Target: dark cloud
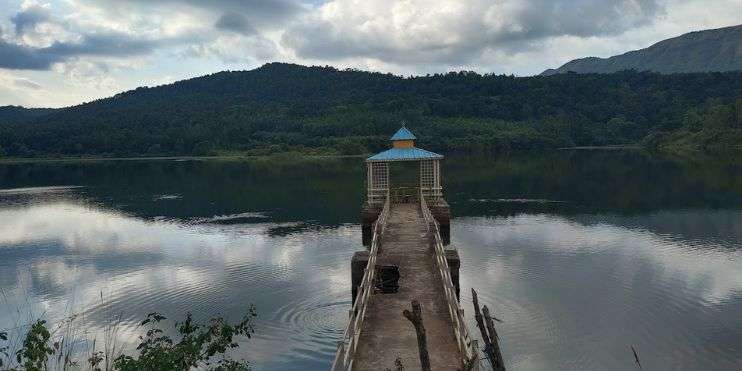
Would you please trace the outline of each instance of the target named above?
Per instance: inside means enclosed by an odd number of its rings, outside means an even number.
[[[199,9],[202,11],[220,14],[234,13],[243,15],[252,26],[258,26],[262,28],[275,28],[283,26],[296,16],[307,11],[308,7],[299,0],[212,0],[208,1],[200,0],[159,0],[155,2],[148,0],[82,0],[102,9],[107,10],[123,11],[127,12],[145,10],[152,7],[160,7],[164,6],[184,11],[183,6]]]
[[[49,70],[52,64],[80,56],[133,56],[149,54],[158,46],[176,41],[172,39],[154,40],[141,39],[118,33],[99,34],[85,35],[79,43],[55,42],[47,47],[37,48],[0,41],[0,68],[12,69]]]
[[[23,35],[27,30],[32,29],[38,24],[47,21],[51,17],[48,9],[38,5],[32,5],[17,13],[17,14],[11,17],[11,21],[14,25],[16,35]]]
[[[200,0],[166,0],[166,1],[186,3],[195,6],[222,10],[227,12],[240,13],[252,20],[257,20],[261,19],[267,22],[282,21],[305,10],[299,1],[293,0],[214,0],[207,2]]]
[[[247,18],[243,15],[239,13],[233,12],[227,12],[220,17],[215,24],[215,27],[219,29],[224,30],[235,32],[247,35],[251,35],[256,33],[255,29],[249,22]]]
[[[21,45],[11,44],[0,40],[0,68],[13,69],[46,70],[50,68],[52,63],[58,61],[54,56],[44,53],[41,49],[33,48]]]
[[[615,35],[640,26],[646,25],[654,21],[660,14],[664,13],[664,9],[659,0],[622,0],[606,2],[587,0],[527,0],[527,5],[514,13],[515,17],[511,20],[514,27],[501,35],[504,40],[512,38],[517,40],[548,37],[553,36],[576,36],[583,37]]]
[[[298,57],[328,60],[362,57],[400,64],[429,63],[447,65],[464,64],[492,49],[511,54],[529,50],[550,37],[567,36],[587,37],[617,35],[631,29],[649,24],[665,11],[659,0],[622,0],[607,2],[598,2],[591,0],[507,0],[496,2],[481,0],[471,0],[464,3],[454,2],[431,7],[423,1],[412,1],[401,12],[414,8],[414,15],[393,13],[391,3],[382,2],[367,6],[360,12],[344,0],[335,0],[333,12],[324,15],[312,14],[291,26],[284,34],[281,41],[284,46],[293,50]],[[456,9],[450,13],[440,9]]]
[[[68,57],[86,55],[121,56],[131,56],[147,54],[153,51],[154,47],[163,42],[160,40],[152,40],[140,39],[128,35],[117,33],[108,33],[104,34],[94,34],[84,36],[81,42],[77,43],[56,42],[48,47],[40,49],[44,53],[61,57],[61,58]]]

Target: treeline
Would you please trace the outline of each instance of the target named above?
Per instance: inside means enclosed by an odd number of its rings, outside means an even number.
[[[691,109],[684,115],[681,128],[675,131],[655,133],[646,137],[643,142],[645,146],[665,149],[673,151],[693,150],[716,151],[731,148],[742,149],[742,98],[738,98],[732,102],[727,104],[720,102],[712,103],[703,107]]]
[[[152,88],[140,88],[108,98],[72,107],[44,112],[34,111],[32,116],[0,115],[0,153],[17,157],[63,155],[126,156],[155,155],[201,155],[231,152],[262,154],[289,151],[329,154],[354,154],[372,152],[388,146],[387,139],[404,121],[420,137],[421,145],[432,150],[451,152],[491,152],[576,146],[643,144],[661,147],[680,138],[681,133],[698,134],[713,126],[716,133],[739,129],[740,100],[742,96],[742,72],[662,75],[627,71],[613,74],[564,74],[552,76],[519,77],[461,72],[405,78],[387,74],[273,63],[251,71],[223,72]],[[691,147],[697,145],[695,136],[685,137]]]

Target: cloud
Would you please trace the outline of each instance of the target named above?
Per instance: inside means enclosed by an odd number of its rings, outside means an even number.
[[[115,14],[125,14],[133,12],[145,12],[154,9],[164,9],[171,13],[178,12],[200,13],[207,16],[215,14],[217,17],[224,14],[240,14],[248,20],[251,25],[264,29],[272,29],[281,28],[295,17],[306,12],[310,8],[298,0],[213,0],[209,1],[197,0],[160,0],[156,2],[149,0],[72,0],[103,12],[107,12]]]
[[[271,40],[259,35],[253,35],[248,37],[235,35],[220,36],[211,42],[191,45],[182,56],[200,58],[216,57],[223,61],[229,63],[241,63],[252,64],[275,59],[279,54],[277,47]]]
[[[215,56],[225,62],[254,61],[276,55],[277,47],[273,41],[263,36],[258,29],[269,23],[274,27],[308,8],[295,0],[259,0],[241,1],[217,0],[207,3],[188,0],[165,0],[155,3],[141,0],[115,1],[69,0],[70,12],[65,15],[62,6],[41,5],[31,0],[23,2],[20,10],[10,18],[16,30],[15,37],[0,38],[0,68],[22,70],[50,70],[56,63],[64,63],[86,57],[104,57],[112,60],[151,55],[168,47],[181,48],[175,55],[196,54],[200,56]],[[232,51],[225,43],[225,39],[233,43]]]
[[[41,85],[29,79],[25,78],[16,78],[13,80],[13,84],[18,87],[31,89],[35,90],[42,89]]]
[[[197,7],[202,7],[208,10],[221,10],[226,12],[242,14],[253,22],[259,23],[264,26],[277,22],[282,22],[302,12],[306,9],[299,1],[293,0],[214,0],[207,2],[200,0],[165,0],[166,2],[186,4]],[[134,0],[148,2],[147,0]]]
[[[111,32],[109,33],[93,34],[83,36],[79,42],[54,42],[51,46],[38,48],[0,41],[0,68],[12,69],[49,70],[54,63],[63,62],[71,58],[83,56],[99,56],[128,57],[147,54],[151,53],[157,46],[177,42],[179,38],[171,39],[144,39],[120,33]]]
[[[32,3],[24,6],[20,12],[11,17],[11,21],[14,25],[16,35],[22,35],[29,29],[35,28],[37,24],[47,21],[50,17],[49,5],[45,6]]]
[[[283,46],[294,51],[298,57],[329,60],[362,57],[402,64],[418,63],[461,64],[479,56],[487,49],[498,48],[517,53],[551,37],[564,36],[577,36],[582,37],[616,35],[630,29],[649,24],[665,11],[658,0],[631,0],[615,1],[610,4],[588,0],[504,0],[495,2],[483,0],[462,1],[456,0],[442,0],[433,6],[426,0],[413,0],[402,2],[383,0],[371,2],[360,0],[334,0],[322,5],[289,28],[281,39]]]
[[[231,31],[248,35],[255,34],[256,32],[255,28],[251,25],[245,16],[239,13],[233,12],[228,12],[221,15],[215,24],[215,28],[224,30]]]
[[[54,61],[53,57],[46,55],[37,49],[30,47],[8,43],[4,41],[0,40],[0,68],[13,69],[20,69],[43,70],[49,69],[51,65]]]
[[[13,89],[25,89],[38,90],[43,88],[42,85],[32,80],[25,77],[15,76],[5,73],[0,73],[0,85],[6,88]]]

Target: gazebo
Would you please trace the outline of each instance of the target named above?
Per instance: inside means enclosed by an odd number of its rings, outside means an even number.
[[[416,136],[403,125],[390,139],[393,147],[367,158],[367,200],[369,204],[383,204],[388,194],[397,202],[403,202],[410,199],[416,199],[419,195],[436,200],[442,196],[440,162],[445,156],[415,147]],[[397,185],[390,184],[389,167],[392,162],[415,161],[419,162],[419,182],[417,187],[401,187]]]
[[[391,203],[410,202],[418,202],[420,196],[424,197],[431,212],[439,224],[441,235],[446,245],[449,241],[450,232],[450,207],[443,197],[442,181],[440,163],[444,156],[439,154],[415,147],[416,136],[403,125],[390,139],[393,147],[366,159],[367,174],[366,178],[367,198],[361,213],[363,242],[365,246],[370,242],[372,227],[382,208],[388,195]],[[419,169],[416,184],[410,187],[399,184],[390,184],[390,165],[397,162],[419,162]]]

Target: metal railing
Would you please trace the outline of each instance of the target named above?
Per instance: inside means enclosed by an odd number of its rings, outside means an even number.
[[[458,348],[461,355],[463,364],[472,366],[471,370],[478,370],[479,366],[477,341],[470,337],[464,316],[464,310],[460,307],[451,276],[450,269],[447,262],[438,223],[432,214],[428,206],[424,195],[422,193],[419,198],[423,217],[427,225],[428,231],[431,232],[434,239],[434,249],[436,266],[444,286],[445,298]]]
[[[383,208],[374,224],[373,231],[373,235],[370,247],[368,261],[361,283],[359,285],[354,304],[349,313],[349,321],[343,334],[343,338],[338,343],[337,351],[332,366],[331,370],[351,370],[352,368],[355,353],[362,328],[368,301],[373,290],[374,286],[376,260],[380,242],[385,229],[390,207],[390,196],[387,194]]]

